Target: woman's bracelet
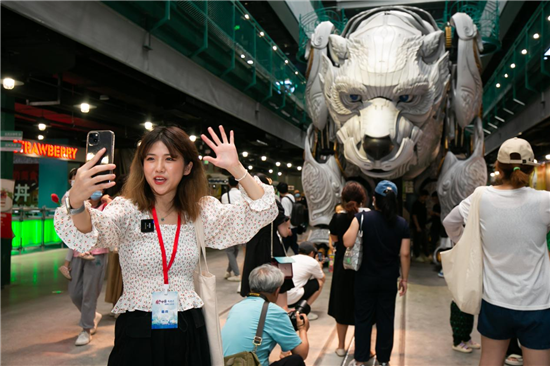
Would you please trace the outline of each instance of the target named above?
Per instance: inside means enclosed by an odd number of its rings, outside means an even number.
[[[245,178],[248,173],[248,170],[245,169],[245,174],[240,178],[235,178],[236,181],[239,182]]]

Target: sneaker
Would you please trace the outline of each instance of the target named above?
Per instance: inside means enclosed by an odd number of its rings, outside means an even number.
[[[506,365],[515,366],[522,366],[523,364],[523,360],[522,356],[515,354],[511,354],[506,358],[505,363]]]
[[[307,315],[309,321],[312,321],[318,319],[319,316],[315,313],[311,312]]]
[[[476,342],[471,339],[465,344],[470,348],[473,349],[480,349],[481,347],[481,345],[480,344]]]
[[[335,350],[335,352],[339,357],[343,357],[347,354],[346,353],[345,349],[341,348],[339,348]]]
[[[444,274],[442,269],[438,274],[438,277],[443,278],[444,278]]]
[[[227,278],[231,277],[231,271],[227,271],[224,276],[224,279],[229,279]]]
[[[70,274],[70,269],[66,266],[61,266],[57,269],[62,273],[63,276],[69,280],[72,280],[72,278]]]
[[[236,292],[239,293],[241,292],[241,287],[242,283],[240,281]]]
[[[92,261],[96,258],[91,254],[84,254],[80,255],[80,257],[81,258],[88,261]]]
[[[79,335],[76,340],[75,343],[76,346],[82,346],[87,344],[91,342],[92,337],[90,333],[84,330],[79,334]]]
[[[472,351],[472,349],[467,346],[464,342],[459,343],[461,344],[454,346],[453,344],[452,348],[453,350],[464,353],[471,353]]]
[[[102,315],[100,313],[96,312],[95,314],[94,321],[94,328],[91,329],[90,334],[92,335],[96,333],[97,332],[97,328],[99,323],[102,318]]]
[[[240,275],[238,276],[232,276],[227,278],[228,281],[233,282],[239,282],[241,281],[241,277]]]

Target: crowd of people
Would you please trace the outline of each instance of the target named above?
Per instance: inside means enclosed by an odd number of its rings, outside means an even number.
[[[71,186],[55,216],[55,228],[69,248],[64,265],[59,270],[67,277],[72,301],[81,312],[81,329],[75,345],[89,344],[102,316],[95,311],[107,265],[107,256],[116,256],[109,268],[109,299],[117,316],[114,345],[108,365],[211,365],[214,345],[210,345],[203,304],[192,279],[199,255],[196,229],[202,228],[206,247],[225,250],[228,260],[225,279],[237,283],[243,300],[234,305],[221,332],[223,355],[230,364],[253,358],[257,364],[268,366],[271,352],[278,343],[282,351],[274,366],[302,366],[309,353],[308,329],[317,316],[310,308],[325,288],[328,251],[321,253],[317,243],[297,240],[304,227],[292,218],[302,197],[282,181],[275,188],[270,178],[260,173],[253,178],[239,161],[232,132],[228,135],[221,126],[218,134],[209,128],[210,137],[200,136],[216,155],[203,159],[230,173],[229,189],[219,200],[207,195],[206,177],[195,146],[184,131],[176,127],[158,127],[144,136],[135,154],[129,174],[119,195],[103,195],[117,184],[115,174],[97,174],[115,169],[114,164],[98,165],[102,152],[68,176]],[[501,145],[496,166],[503,182],[484,191],[479,210],[483,256],[483,298],[478,323],[481,345],[471,339],[475,317],[462,311],[455,301],[451,302],[452,349],[466,354],[481,347],[481,366],[502,365],[505,360],[512,365],[550,365],[550,261],[546,238],[550,229],[550,193],[527,188],[534,165],[532,149],[526,141],[514,138]],[[392,181],[379,181],[370,197],[361,183],[348,181],[341,192],[342,201],[329,224],[333,269],[327,313],[336,320],[337,356],[345,357],[348,326],[354,326],[355,343],[354,366],[367,365],[374,356],[380,366],[389,365],[393,348],[396,299],[407,293],[412,249],[415,261],[430,262],[440,236],[447,235],[458,244],[469,214],[472,196],[464,200],[442,221],[437,194],[422,190],[412,206],[409,223],[399,213],[401,191]],[[362,263],[356,271],[344,268],[347,249],[362,245]],[[377,325],[375,348],[371,349],[372,326]],[[242,263],[237,259],[241,250],[244,254]]]

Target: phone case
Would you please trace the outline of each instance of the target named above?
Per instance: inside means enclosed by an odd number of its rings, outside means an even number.
[[[90,161],[97,153],[97,152],[103,148],[106,148],[106,152],[104,153],[102,159],[95,165],[102,164],[110,164],[114,162],[114,152],[115,136],[113,131],[105,130],[100,131],[90,131],[87,136],[86,157],[86,161]],[[98,173],[103,175],[106,174],[112,174],[112,170],[111,170]]]

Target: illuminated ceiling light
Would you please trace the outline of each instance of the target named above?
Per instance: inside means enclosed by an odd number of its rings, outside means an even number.
[[[288,64],[290,62],[287,60],[285,60],[285,64]]]
[[[276,162],[275,164],[278,168],[281,164],[280,162]]]
[[[278,176],[282,176],[282,172],[278,172]]]
[[[297,168],[298,171],[301,171],[302,169],[301,165],[300,167],[299,165]]]
[[[540,37],[541,36],[537,33],[536,33],[534,34],[533,35],[533,39],[539,39]]]
[[[517,64],[513,63],[509,66],[513,69],[517,66],[515,65]]]
[[[300,73],[297,71],[295,71],[295,75],[298,75]]]
[[[242,152],[242,156],[246,158],[246,156],[247,158],[249,154],[247,153],[249,152],[244,151]]]
[[[496,129],[497,129],[499,128],[495,125],[489,122],[488,121],[488,125]]]
[[[496,88],[500,88],[501,86],[500,82],[499,84],[498,82],[496,85]]]
[[[261,160],[264,161],[268,160],[267,159],[267,157],[265,156],[261,156]]]
[[[509,76],[506,72],[504,75],[505,78],[508,78]]]
[[[43,140],[44,138],[44,136],[42,135],[38,135],[38,140]]]
[[[547,20],[550,21],[550,16],[548,16]]]
[[[548,58],[547,56],[544,56],[544,59],[545,61],[549,59]]]
[[[81,103],[80,105],[80,109],[82,113],[88,113],[90,110],[90,105],[87,103]]]
[[[148,121],[144,123],[144,126],[146,130],[151,131],[153,130],[153,123],[149,121]]]
[[[266,35],[265,34],[262,30],[259,34],[261,38],[262,37]]]
[[[15,80],[11,78],[4,78],[2,82],[4,88],[8,90],[14,89],[15,85]]]
[[[545,159],[548,160],[550,160],[550,154],[546,154],[548,155],[545,155]]]
[[[499,120],[500,122],[504,122],[506,121],[502,118],[498,116],[495,116],[495,119]]]
[[[278,49],[276,45],[275,45],[271,48],[275,51],[277,51],[277,49]]]
[[[248,14],[244,14],[245,19],[248,19],[246,20],[250,19],[250,16]]]
[[[485,129],[483,129],[484,132],[490,135],[491,133],[489,130]]]
[[[252,170],[253,168],[252,164],[251,166],[250,164],[248,167],[248,170]]]
[[[189,139],[193,142],[195,142],[197,138],[195,135],[191,135],[190,137],[189,135]]]
[[[45,131],[47,127],[47,125],[43,123],[39,123],[38,125],[38,129],[41,131]]]
[[[292,167],[292,164],[291,163],[287,163],[287,167],[290,168]]]
[[[538,162],[538,160],[536,159],[534,159],[534,163],[537,164]]]
[[[272,174],[273,173],[273,169],[269,169],[269,173]]]
[[[525,55],[529,52],[525,49],[523,49],[521,52],[521,54]]]
[[[204,156],[200,155],[198,156],[199,160],[202,160],[204,158],[202,157]]]
[[[491,173],[490,174],[491,177],[495,177],[495,173],[493,172]]]
[[[253,60],[249,60],[246,62],[250,65],[251,65],[255,62]]]
[[[245,54],[241,54],[240,57],[243,59],[246,57]]]

